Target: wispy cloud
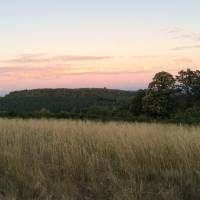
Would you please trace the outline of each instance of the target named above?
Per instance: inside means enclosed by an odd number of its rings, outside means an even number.
[[[151,67],[146,67],[142,68],[138,67],[130,68],[122,66],[115,66],[105,67],[104,62],[101,68],[101,60],[109,60],[115,58],[111,56],[85,56],[69,55],[51,56],[44,54],[25,54],[8,59],[0,60],[0,80],[33,80],[55,80],[64,79],[70,76],[78,75],[101,74],[115,74],[138,73],[146,73],[151,72]],[[97,61],[98,61],[98,67],[96,62],[94,66],[91,61]],[[87,63],[83,63],[86,61],[90,61]]]
[[[11,66],[5,67],[1,67],[0,70],[0,77],[11,77],[16,79],[20,78],[35,79],[50,79],[59,78],[67,75],[91,73],[91,72],[95,70],[88,68],[81,69],[83,68],[79,67],[73,67],[66,65],[64,66],[45,67],[9,67]]]
[[[182,28],[178,27],[175,27],[175,28],[168,31],[168,35],[169,34],[173,36],[173,39],[187,39],[195,41],[200,41],[200,32],[191,32],[187,31]]]
[[[35,79],[43,79],[48,78],[48,79],[65,76],[71,74],[81,74],[88,73],[92,72],[96,70],[95,67],[83,67],[79,66],[80,62],[75,64],[71,64],[71,62],[81,61],[81,64],[86,61],[95,61],[108,60],[114,58],[110,56],[87,56],[71,55],[51,56],[44,54],[25,54],[23,55],[17,56],[13,58],[8,59],[0,60],[0,77],[26,78]]]
[[[17,56],[17,57],[6,60],[1,60],[0,62],[3,63],[18,64],[22,64],[45,63],[55,63],[60,62],[64,63],[74,61],[87,61],[102,60],[106,60],[114,58],[111,56],[87,56],[71,55],[67,55],[57,56],[51,57],[44,54],[27,54],[25,55]]]
[[[186,46],[180,46],[170,49],[174,51],[178,51],[190,49],[200,49],[200,45],[190,45]]]
[[[194,61],[192,59],[188,58],[178,58],[173,60],[175,61],[173,62],[180,63],[191,63]]]
[[[200,32],[194,32],[192,33],[188,33],[177,36],[177,38],[190,39],[196,41],[200,41]]]
[[[57,76],[58,74],[60,77],[60,71],[63,70],[68,69],[70,70],[72,68],[68,67],[59,67],[61,68],[53,67],[23,67],[17,66],[19,67],[6,66],[8,67],[1,67],[0,70],[0,77],[6,77],[18,79],[21,78],[26,78],[39,79],[52,78]]]
[[[170,30],[168,30],[168,33],[171,34],[175,34],[180,33],[184,31],[184,29],[180,27],[176,27]]]
[[[112,69],[108,69],[89,67],[85,68],[65,65],[65,66],[44,67],[9,67],[11,66],[5,67],[0,67],[0,78],[4,78],[25,79],[57,79],[69,76],[70,75],[74,75],[95,74],[115,74],[134,73],[146,73],[151,72],[151,68],[144,68],[140,70],[134,70],[126,69],[123,67],[116,67]]]
[[[158,55],[141,55],[139,56],[133,56],[130,58],[135,59],[149,59],[159,57]]]

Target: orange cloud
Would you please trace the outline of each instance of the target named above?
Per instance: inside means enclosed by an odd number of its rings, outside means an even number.
[[[148,82],[150,81],[153,75],[154,74],[149,72],[147,73],[143,73],[138,71],[136,76],[134,73],[116,73],[114,74],[110,73],[104,74],[99,74],[89,73],[76,75],[74,74],[68,75],[60,78],[60,77],[53,79],[41,78],[36,80],[28,78],[26,79],[22,78],[16,79],[9,77],[0,78],[0,84],[4,90],[5,91],[9,91],[26,89],[37,88],[100,88],[105,87],[109,88],[128,89],[134,90],[135,89],[146,87]],[[0,92],[1,94],[1,89]]]
[[[83,61],[100,60],[104,60],[111,59],[114,57],[108,56],[81,56],[71,55],[57,56],[53,57],[45,56],[45,54],[26,54],[13,59],[5,60],[0,61],[3,63],[24,64],[32,63],[40,63],[61,62],[78,61]]]
[[[7,77],[15,79],[56,79],[64,77],[71,75],[75,75],[94,74],[105,74],[103,75],[110,74],[124,74],[131,73],[129,74],[138,73],[148,73],[152,71],[151,68],[144,68],[140,70],[135,71],[133,70],[124,69],[123,67],[116,67],[113,69],[108,68],[108,69],[95,68],[91,67],[77,67],[66,65],[59,66],[58,64],[58,66],[50,67],[10,67],[12,66],[5,67],[1,67],[0,70],[0,78]]]
[[[176,51],[182,50],[193,49],[200,49],[200,45],[190,45],[188,46],[181,46],[170,49]]]
[[[193,62],[193,60],[189,58],[177,58],[179,59],[175,59],[173,60],[177,63],[189,63]]]

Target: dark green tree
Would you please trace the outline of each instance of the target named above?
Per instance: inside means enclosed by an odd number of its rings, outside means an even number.
[[[165,117],[169,117],[173,110],[174,105],[173,104],[174,92],[175,84],[175,80],[173,76],[167,72],[159,72],[154,76],[153,80],[149,85],[148,89],[145,96],[143,98],[142,103],[143,107],[143,111],[153,116]]]
[[[150,83],[148,88],[151,90],[157,91],[164,90],[171,90],[175,88],[175,81],[174,77],[170,73],[162,71],[162,72],[157,73],[154,77],[152,82]]]
[[[194,70],[188,69],[186,70],[181,70],[176,77],[177,83],[178,81],[177,87],[178,87],[180,92],[187,100],[188,105],[192,104],[195,102],[200,100],[200,71],[198,70],[192,71]]]
[[[131,102],[130,109],[131,113],[134,115],[138,115],[142,113],[143,106],[142,103],[142,99],[144,98],[145,94],[145,90],[138,90],[134,97],[133,98]]]

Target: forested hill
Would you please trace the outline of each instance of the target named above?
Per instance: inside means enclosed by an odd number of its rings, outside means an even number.
[[[54,113],[59,112],[83,112],[87,110],[92,107],[120,107],[127,104],[131,100],[134,95],[134,92],[118,90],[104,89],[35,89],[33,90],[27,90],[12,92],[4,97],[0,97],[0,112],[7,112],[22,113],[37,112],[43,110],[49,111]]]

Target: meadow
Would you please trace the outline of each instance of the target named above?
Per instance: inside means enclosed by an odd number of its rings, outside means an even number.
[[[43,119],[39,120],[5,119],[0,119],[0,199],[4,200],[120,200],[195,200],[200,199],[200,127],[196,126],[184,126],[180,125],[137,123],[115,122],[103,123],[99,122],[64,120],[52,120]]]

